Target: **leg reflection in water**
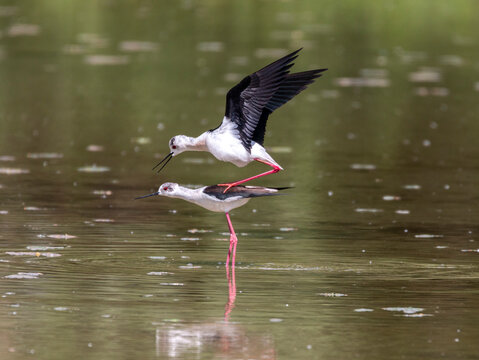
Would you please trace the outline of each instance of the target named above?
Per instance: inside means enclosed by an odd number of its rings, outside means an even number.
[[[235,305],[236,291],[235,274],[235,270],[234,263],[233,261],[233,265],[231,268],[231,274],[230,272],[230,268],[228,267],[226,268],[226,272],[228,283],[228,301],[225,306],[224,321],[228,321],[231,312]]]

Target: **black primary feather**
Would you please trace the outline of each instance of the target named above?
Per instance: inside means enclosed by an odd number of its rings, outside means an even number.
[[[272,112],[286,103],[302,91],[306,89],[309,84],[313,83],[316,78],[320,77],[322,72],[326,71],[328,69],[317,69],[308,71],[290,74],[287,74],[285,78],[265,106],[253,135],[252,140],[262,145],[263,145],[268,117]]]
[[[301,48],[291,53],[246,77],[238,84],[229,90],[226,99],[226,107],[225,116],[227,117],[237,125],[243,145],[250,150],[253,136],[265,108],[280,88],[282,83],[286,79],[293,62]]]

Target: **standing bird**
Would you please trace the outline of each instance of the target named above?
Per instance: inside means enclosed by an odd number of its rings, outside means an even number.
[[[227,257],[226,266],[228,268],[231,252],[232,254],[232,267],[234,270],[236,247],[238,240],[231,222],[229,214],[231,210],[244,205],[253,197],[277,195],[279,190],[287,189],[289,187],[275,188],[271,188],[255,186],[235,186],[227,193],[223,193],[223,188],[219,185],[206,186],[196,189],[187,188],[176,183],[172,183],[168,182],[161,185],[157,192],[135,198],[140,199],[158,195],[175,198],[179,198],[191,202],[211,211],[218,212],[225,212],[230,233],[230,243]]]
[[[164,163],[158,172],[163,169],[172,157],[186,151],[208,151],[219,160],[232,163],[239,167],[243,167],[254,160],[273,167],[273,169],[255,176],[227,184],[218,184],[218,186],[226,186],[224,193],[234,186],[264,176],[281,171],[282,167],[269,155],[263,146],[267,120],[270,114],[302,91],[327,69],[319,69],[290,74],[289,69],[294,65],[293,62],[301,48],[291,53],[246,77],[228,92],[226,98],[226,112],[221,124],[216,128],[205,132],[196,138],[178,134],[169,141],[170,153],[152,169]]]

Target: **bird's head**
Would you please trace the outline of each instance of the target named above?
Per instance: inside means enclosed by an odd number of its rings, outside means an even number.
[[[183,135],[178,135],[173,137],[172,137],[169,142],[170,153],[174,156],[179,154],[187,150],[188,146],[190,143],[190,137]]]
[[[171,159],[172,157],[181,153],[187,150],[188,145],[190,142],[190,138],[184,135],[177,135],[170,139],[169,143],[170,153],[165,156],[153,169],[154,169],[163,164],[163,165],[158,171],[158,173],[164,168]]]
[[[161,185],[158,190],[158,195],[166,196],[168,197],[172,197],[177,194],[177,193],[179,189],[179,185],[176,183],[175,183],[168,182]]]
[[[135,198],[135,200],[138,199],[142,199],[148,197],[154,196],[158,196],[175,197],[178,193],[180,190],[180,186],[176,183],[175,183],[168,182],[163,184],[159,187],[157,192]]]

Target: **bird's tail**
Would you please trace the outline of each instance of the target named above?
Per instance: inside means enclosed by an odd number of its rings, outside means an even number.
[[[270,187],[250,186],[243,187],[248,189],[243,196],[246,197],[254,197],[271,196],[282,195],[286,195],[288,194],[282,193],[278,193],[279,191],[292,188],[293,187]]]
[[[295,187],[291,187],[287,186],[289,187],[270,187],[270,189],[274,189],[279,191],[289,189],[291,189]]]

